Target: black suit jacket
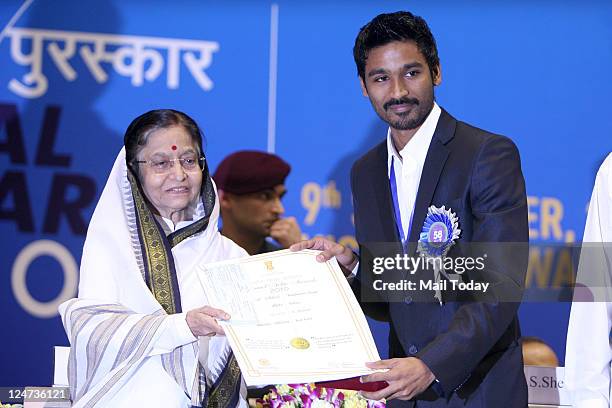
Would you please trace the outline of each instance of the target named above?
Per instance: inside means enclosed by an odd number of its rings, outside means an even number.
[[[393,243],[397,247],[399,241],[389,184],[386,141],[382,142],[356,161],[350,174],[354,203],[356,236],[361,252],[360,270],[352,286],[366,314],[376,319],[390,321],[389,349],[391,358],[412,356],[420,358],[433,372],[437,380],[427,391],[416,398],[416,406],[517,407],[527,407],[527,390],[524,376],[517,311],[522,293],[527,265],[528,224],[526,194],[518,150],[510,139],[481,130],[459,121],[442,110],[425,162],[416,199],[409,241],[417,242],[430,205],[450,207],[458,216],[461,235],[450,256],[468,242],[492,243],[488,250],[494,254],[487,260],[485,280],[492,282],[487,298],[446,298],[442,306],[428,293],[402,293],[400,297],[372,291],[372,281],[384,277],[372,273],[371,263],[364,258],[379,243]],[[414,406],[415,402],[392,400],[390,406]],[[522,243],[521,249],[509,251],[504,243]],[[414,277],[427,277],[427,271],[419,271]],[[414,244],[408,251],[414,255]]]

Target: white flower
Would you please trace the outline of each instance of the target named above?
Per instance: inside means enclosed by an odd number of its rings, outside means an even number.
[[[280,395],[285,395],[290,393],[291,389],[292,388],[285,384],[281,384],[283,385],[276,385],[277,393]]]
[[[314,400],[311,405],[311,408],[334,408],[334,405],[324,400]]]
[[[365,408],[367,407],[367,403],[366,399],[362,397],[362,396],[355,392],[355,393],[351,395],[346,398],[345,399],[343,406],[343,408]]]

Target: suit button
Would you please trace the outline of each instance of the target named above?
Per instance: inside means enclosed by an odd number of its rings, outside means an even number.
[[[415,354],[418,352],[418,348],[415,345],[411,345],[408,350],[410,354]]]
[[[411,296],[406,296],[404,299],[404,303],[408,305],[412,303],[413,299]]]

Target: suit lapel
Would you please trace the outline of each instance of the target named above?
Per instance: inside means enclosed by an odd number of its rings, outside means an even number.
[[[422,226],[426,216],[428,207],[430,206],[443,169],[450,151],[446,145],[454,136],[456,124],[456,120],[444,110],[442,111],[426,157],[421,177],[417,194],[411,227],[409,241],[413,243],[418,241]]]
[[[384,236],[384,242],[399,242],[399,239],[391,196],[388,174],[388,157],[386,141],[381,143],[376,150],[377,158],[374,162],[374,167],[372,173],[372,180],[379,213],[379,218]]]

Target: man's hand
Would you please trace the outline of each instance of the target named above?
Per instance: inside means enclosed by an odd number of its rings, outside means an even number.
[[[379,372],[361,377],[362,382],[386,381],[389,385],[384,389],[374,392],[361,392],[364,397],[369,399],[378,400],[383,398],[407,400],[413,398],[428,388],[431,383],[435,380],[435,376],[425,364],[420,359],[413,357],[384,360],[365,364],[368,368],[377,369],[389,369],[385,372]]]
[[[320,237],[316,237],[312,239],[303,241],[290,246],[291,251],[298,251],[304,249],[322,250],[323,252],[316,257],[319,262],[324,262],[336,256],[336,258],[346,276],[350,275],[350,274],[357,264],[358,259],[350,249],[327,239]]]
[[[210,307],[211,306],[204,306],[187,312],[186,319],[188,325],[194,336],[198,337],[201,336],[208,336],[223,335],[225,334],[223,328],[218,324],[217,319],[224,320],[228,320],[231,316],[222,310]]]
[[[283,248],[288,248],[292,245],[302,240],[302,236],[300,228],[295,217],[286,217],[278,220],[272,224],[270,232],[270,237],[277,241]]]

